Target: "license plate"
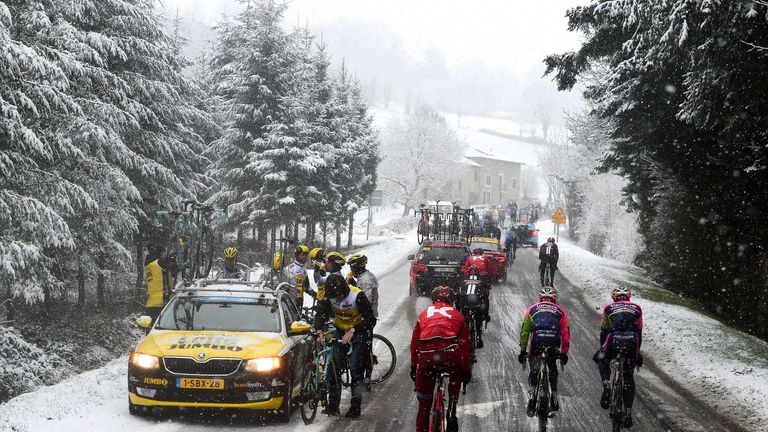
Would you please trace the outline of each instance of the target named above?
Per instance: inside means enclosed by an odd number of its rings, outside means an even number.
[[[207,389],[224,390],[224,379],[213,379],[191,378],[177,378],[177,387],[185,389]]]
[[[435,272],[450,273],[448,272],[452,273],[454,270],[451,268],[435,268],[434,270]]]

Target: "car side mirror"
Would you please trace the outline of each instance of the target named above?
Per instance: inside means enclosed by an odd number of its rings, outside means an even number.
[[[311,330],[311,325],[303,321],[296,321],[291,324],[289,331],[287,332],[288,336],[295,336],[304,335],[308,334]]]
[[[137,319],[135,323],[139,328],[146,329],[150,328],[152,324],[152,318],[149,316],[144,315],[137,318]]]
[[[408,255],[407,258],[408,261],[410,261],[414,259],[415,257],[415,255]]]

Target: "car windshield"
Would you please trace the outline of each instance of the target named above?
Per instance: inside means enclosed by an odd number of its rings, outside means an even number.
[[[424,247],[419,255],[419,262],[426,263],[443,262],[447,264],[457,264],[455,263],[463,264],[468,255],[467,251],[465,249],[457,247],[432,247],[428,249]]]
[[[280,332],[280,316],[277,304],[274,299],[263,299],[243,297],[232,297],[200,296],[198,297],[175,297],[165,309],[159,318],[156,329],[177,330],[212,330],[242,332]]]
[[[476,248],[480,248],[484,250],[493,251],[498,251],[500,246],[496,243],[482,242],[472,242],[470,248],[470,250],[475,250]]]

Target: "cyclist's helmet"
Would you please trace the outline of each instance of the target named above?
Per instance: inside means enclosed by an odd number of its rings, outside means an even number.
[[[304,245],[298,245],[294,250],[294,255],[297,256],[301,255],[302,254],[309,254],[310,251],[308,247]]]
[[[309,257],[315,265],[319,266],[323,266],[322,265],[325,260],[325,252],[323,248],[318,247],[311,250],[309,254]]]
[[[325,260],[331,264],[331,271],[336,272],[340,271],[342,267],[346,264],[346,260],[344,256],[338,252],[333,251],[328,253],[325,257]]]
[[[622,285],[618,285],[618,286],[612,289],[611,296],[614,301],[621,300],[629,300],[631,297],[631,293],[629,289]]]
[[[455,297],[455,293],[453,289],[447,286],[438,286],[432,289],[431,296],[432,302],[442,301],[451,304],[453,303]]]
[[[345,279],[341,274],[329,274],[325,282],[325,298],[332,299],[337,297],[341,294],[345,295],[349,293],[350,289]]]
[[[238,250],[234,247],[229,247],[224,250],[224,257],[227,258],[236,258],[238,253]]]
[[[480,255],[484,254],[484,250],[481,248],[476,248],[473,250],[473,254],[476,255]]]
[[[368,260],[367,256],[363,254],[356,253],[349,256],[347,262],[353,270],[361,270],[365,268],[367,264]]]
[[[548,300],[546,301],[556,302],[558,298],[557,291],[552,287],[542,287],[539,293],[539,300],[542,301]]]

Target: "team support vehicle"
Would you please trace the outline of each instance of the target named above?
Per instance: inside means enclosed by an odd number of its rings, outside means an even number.
[[[483,254],[486,258],[486,261],[489,281],[507,280],[507,274],[506,255],[500,243],[496,238],[486,237],[473,237],[469,249],[473,251],[478,248],[484,250]]]
[[[428,295],[435,286],[444,285],[457,289],[463,281],[461,269],[470,254],[464,242],[432,242],[426,241],[419,249],[417,255],[409,255],[407,259],[411,261],[410,276],[410,295]]]
[[[225,408],[276,413],[282,421],[289,421],[293,403],[299,399],[304,366],[312,359],[313,342],[310,325],[300,320],[299,312],[286,291],[269,289],[262,284],[228,280],[200,280],[185,288],[178,289],[147,334],[138,344],[129,359],[128,376],[129,410],[131,414],[149,414],[154,407]],[[150,324],[150,317],[140,317],[137,324],[147,329]]]

